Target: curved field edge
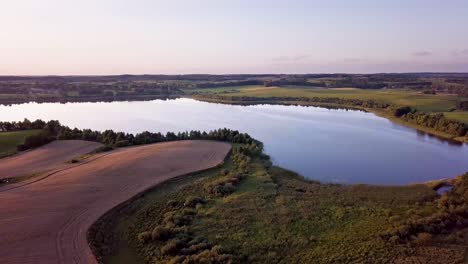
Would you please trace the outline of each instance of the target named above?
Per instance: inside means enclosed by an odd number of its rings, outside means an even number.
[[[94,142],[81,140],[56,140],[40,147],[34,149],[30,149],[0,160],[0,185],[16,183],[23,181],[28,180],[40,175],[49,174],[55,170],[63,168],[79,162],[89,157],[91,153],[103,146],[102,144]]]
[[[163,183],[109,213],[94,225],[89,237],[101,262],[106,263],[342,263],[410,263],[414,261],[437,263],[460,263],[466,256],[467,197],[468,173],[454,180],[452,191],[440,196],[425,184],[395,187],[360,185],[343,186],[308,181],[294,173],[272,165],[268,158],[259,152],[242,150],[243,145],[237,145],[222,166]]]
[[[167,193],[168,190],[173,191],[192,182],[192,181],[204,176],[208,172],[215,170],[224,166],[225,162],[227,162],[230,155],[231,149],[230,149],[225,158],[221,163],[213,167],[202,170],[192,172],[187,174],[183,174],[150,187],[129,199],[110,209],[104,214],[88,229],[87,236],[88,243],[98,263],[105,263],[104,261],[110,254],[115,252],[117,248],[121,246],[119,243],[120,240],[114,232],[123,219],[134,211],[134,208],[140,206],[142,201],[149,195],[161,196]],[[120,259],[121,263],[131,263],[138,259],[136,255],[131,255],[131,261],[127,262],[128,258]],[[128,250],[127,246],[125,243],[124,245],[123,249]]]

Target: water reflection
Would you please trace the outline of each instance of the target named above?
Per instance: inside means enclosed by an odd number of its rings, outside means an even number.
[[[295,171],[309,178],[327,182],[383,184],[404,184],[456,176],[468,170],[468,146],[443,140],[394,123],[371,113],[341,109],[329,109],[314,107],[270,105],[239,106],[201,102],[188,99],[123,102],[77,103],[32,103],[8,106],[0,106],[0,120],[11,121],[40,118],[45,120],[56,119],[71,127],[88,128],[99,130],[110,129],[132,133],[140,132],[146,130],[163,132],[172,131],[207,130],[225,127],[246,132],[265,143],[266,151],[272,158],[276,164]]]

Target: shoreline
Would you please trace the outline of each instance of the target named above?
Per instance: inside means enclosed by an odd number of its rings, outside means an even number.
[[[216,175],[228,165],[226,161],[232,158],[229,152],[224,162],[212,168],[205,170],[173,178],[158,184],[148,189],[128,200],[113,208],[100,217],[91,227],[88,231],[87,238],[97,259],[103,263],[117,263],[115,259],[138,260],[144,262],[144,255],[139,247],[141,245],[136,242],[135,237],[139,229],[130,227],[130,225],[138,225],[138,219],[138,213],[144,210],[148,210],[148,205],[153,204],[155,200],[161,201],[164,207],[166,201],[174,201],[171,194],[183,190],[183,188],[203,179],[208,181],[215,179],[212,175]],[[294,178],[299,182],[303,182],[308,186],[333,186],[337,188],[343,188],[347,190],[355,188],[361,188],[364,190],[371,190],[374,188],[381,190],[402,192],[409,191],[415,188],[426,189],[430,189],[435,192],[441,187],[449,182],[454,184],[459,177],[455,177],[451,180],[445,179],[438,180],[436,184],[429,182],[399,186],[353,185],[330,184],[312,181],[307,180],[300,175],[292,171],[275,166],[268,168],[268,174],[277,168],[288,175],[283,179]],[[110,241],[110,243],[105,244],[94,241],[97,235],[106,234]],[[307,192],[299,187],[295,189],[296,193]],[[151,223],[151,220],[141,220],[146,223]],[[279,180],[272,180],[277,184]]]
[[[423,132],[435,137],[455,143],[468,143],[468,137],[457,137],[452,135],[419,125],[404,121],[390,114],[375,108],[356,106],[352,106],[334,103],[314,102],[307,101],[269,100],[260,100],[263,98],[259,98],[259,100],[245,101],[240,100],[238,101],[222,99],[205,98],[202,96],[198,96],[179,94],[181,95],[152,95],[148,96],[144,95],[140,96],[108,97],[78,97],[72,98],[68,97],[58,98],[45,97],[47,98],[33,97],[24,99],[20,98],[10,99],[6,99],[0,98],[0,105],[9,106],[17,104],[38,103],[70,103],[93,102],[113,102],[136,101],[169,100],[181,98],[186,98],[211,103],[248,106],[249,105],[275,105],[315,107],[319,107],[331,109],[338,109],[353,110],[369,112],[393,122],[411,128],[415,129],[419,132]]]
[[[415,124],[402,120],[389,114],[384,111],[379,111],[378,109],[365,107],[341,105],[342,104],[296,101],[267,100],[249,101],[238,101],[218,99],[206,98],[194,96],[183,96],[180,98],[188,98],[204,102],[246,106],[251,105],[275,105],[315,107],[321,107],[331,109],[341,109],[362,111],[371,113],[395,123],[414,129],[420,132],[426,133],[434,137],[455,143],[462,143],[460,144],[468,143],[468,137],[456,137],[452,135]]]
[[[111,102],[134,101],[144,101],[159,100],[157,99],[163,100],[180,98],[181,95],[174,94],[176,95],[146,95],[124,96],[112,96],[82,97],[38,97],[18,98],[14,98],[10,99],[6,98],[0,98],[0,105],[8,106],[13,105],[19,104],[36,103],[64,103],[99,102]]]

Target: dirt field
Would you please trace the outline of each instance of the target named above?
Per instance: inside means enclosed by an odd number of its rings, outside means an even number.
[[[59,172],[32,184],[0,192],[0,263],[97,263],[86,241],[87,229],[105,212],[148,188],[169,178],[212,167],[222,162],[230,148],[229,144],[210,141],[179,141],[120,149],[109,153],[100,154],[92,160]]]
[[[34,173],[43,172],[65,165],[64,163],[72,159],[88,153],[102,145],[100,143],[78,140],[67,140],[65,141],[56,141],[31,151],[27,151],[11,157],[0,159],[0,179],[17,177],[20,176],[26,176]]]

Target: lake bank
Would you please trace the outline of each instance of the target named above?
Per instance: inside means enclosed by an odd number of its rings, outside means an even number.
[[[358,183],[394,185],[421,182],[450,177],[467,171],[466,160],[468,153],[468,146],[453,143],[423,134],[367,112],[299,106],[267,105],[241,106],[208,103],[189,99],[176,99],[135,102],[87,103],[50,103],[38,104],[34,103],[9,106],[0,106],[0,119],[16,121],[26,117],[31,120],[39,119],[48,120],[60,120],[62,124],[73,127],[103,131],[108,129],[136,134],[145,131],[159,131],[164,134],[168,132],[180,133],[192,130],[209,130],[225,127],[246,132],[264,143],[266,153],[271,156],[274,164],[297,172],[311,179],[326,182],[351,184]]]
[[[308,106],[321,107],[333,109],[340,109],[359,110],[373,113],[379,116],[383,117],[392,121],[408,127],[413,128],[418,130],[443,139],[450,140],[462,143],[468,143],[468,136],[456,136],[430,128],[405,121],[384,110],[377,108],[359,106],[334,103],[312,102],[306,102],[298,100],[297,101],[277,100],[266,98],[258,98],[258,100],[250,100],[246,101],[238,100],[232,100],[220,98],[212,98],[200,96],[188,96],[187,98],[213,103],[229,104],[234,105],[260,105],[264,104],[283,105]]]
[[[241,167],[231,154],[222,166],[200,173],[193,174],[167,181],[140,195],[134,200],[108,213],[94,224],[89,236],[90,242],[97,237],[108,244],[96,243],[98,257],[102,257],[103,263],[116,264],[125,263],[174,263],[205,258],[217,259],[217,263],[272,263],[286,260],[296,262],[304,261],[316,263],[345,262],[399,262],[417,259],[422,262],[445,263],[456,263],[464,258],[465,249],[456,242],[448,242],[447,235],[440,235],[436,232],[430,233],[431,241],[445,241],[444,247],[426,244],[428,240],[420,239],[417,230],[411,241],[389,242],[384,234],[413,219],[429,217],[437,212],[438,194],[424,184],[393,187],[361,185],[330,185],[305,180],[297,174],[271,165],[269,161],[254,155]],[[233,182],[228,192],[212,192],[212,187],[224,182]]]

